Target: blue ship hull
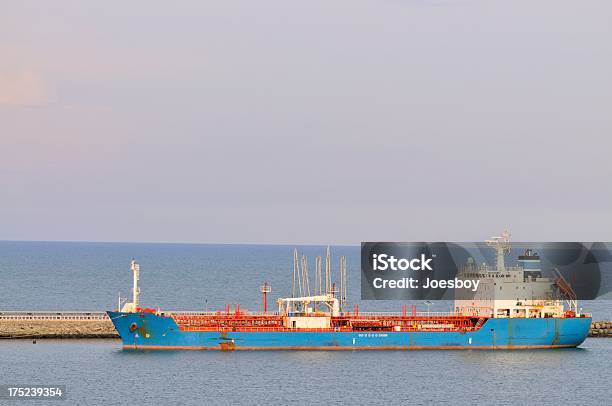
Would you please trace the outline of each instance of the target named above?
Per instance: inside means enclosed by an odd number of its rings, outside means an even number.
[[[150,313],[126,313],[109,311],[108,314],[121,337],[124,349],[146,350],[151,349],[228,350],[383,350],[387,349],[404,350],[431,349],[516,349],[577,347],[587,338],[592,318],[489,318],[479,330],[468,332],[451,332],[429,331],[407,332],[363,332],[359,331],[343,332],[330,331],[318,332],[285,331],[265,332],[253,332],[181,331],[173,319],[167,316],[160,316]]]

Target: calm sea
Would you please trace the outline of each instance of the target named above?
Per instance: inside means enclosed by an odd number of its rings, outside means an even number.
[[[40,340],[35,344],[28,340],[0,340],[1,384],[66,384],[69,404],[225,404],[316,403],[433,404],[449,403],[504,404],[563,403],[578,404],[595,403],[608,404],[612,394],[609,384],[609,369],[612,364],[612,339],[588,339],[580,349],[529,351],[322,352],[170,352],[136,353],[120,351],[118,340]],[[242,308],[259,310],[261,302],[259,287],[264,280],[271,284],[273,298],[289,294],[292,271],[293,246],[37,242],[0,242],[0,310],[102,310],[115,308],[119,290],[126,296],[131,286],[130,260],[135,257],[141,265],[142,305],[167,309],[194,310],[222,308],[225,303],[240,303]],[[400,310],[397,302],[359,301],[359,247],[332,247],[333,271],[337,277],[339,255],[347,256],[350,301],[369,311]],[[612,319],[611,301],[581,303],[597,319]],[[309,257],[312,270],[315,255],[324,255],[324,246],[300,246],[299,251]],[[430,311],[448,311],[448,302],[435,302]]]

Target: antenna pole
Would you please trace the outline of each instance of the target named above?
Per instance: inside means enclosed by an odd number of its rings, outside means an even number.
[[[343,260],[341,256],[340,261],[339,267],[340,285],[340,295],[339,299],[340,305],[340,309],[342,312],[343,304],[343,299],[342,301],[343,295],[343,290],[344,288],[343,283],[344,283],[343,278],[343,264],[342,262]]]
[[[294,263],[293,272],[292,289],[291,296],[294,297],[295,297],[295,289],[296,275],[298,271],[297,266],[298,256],[297,249],[294,249]]]
[[[347,297],[347,282],[346,261],[346,257],[342,255],[341,260],[341,281],[342,285],[341,292],[341,299],[342,309],[345,306]]]
[[[315,260],[315,269],[317,281],[316,282],[316,286],[318,289],[318,294],[321,295],[322,293],[322,284],[321,263],[321,256],[317,256]]]
[[[330,288],[330,265],[331,267],[330,260],[330,248],[331,247],[327,246],[325,264],[325,288],[326,294],[329,294]]]
[[[297,270],[297,277],[299,292],[299,296],[302,297],[303,295],[303,269],[301,269],[297,254],[297,249],[295,258]]]
[[[306,256],[302,255],[302,271],[304,282],[303,281],[304,291],[306,295],[306,296],[310,296],[309,278],[308,269],[308,265]]]

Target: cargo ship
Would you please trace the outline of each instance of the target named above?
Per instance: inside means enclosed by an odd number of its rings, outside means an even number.
[[[484,284],[499,286],[499,290],[514,289],[517,283],[529,286],[531,290],[558,286],[569,295],[567,300],[505,300],[486,297],[457,298],[453,312],[448,313],[430,312],[418,312],[414,305],[403,305],[399,313],[382,313],[360,312],[356,305],[348,312],[346,306],[346,260],[340,259],[340,287],[330,281],[330,255],[328,247],[325,258],[325,271],[323,275],[321,256],[316,259],[315,283],[310,286],[307,261],[302,257],[301,264],[295,251],[291,296],[277,299],[278,308],[270,313],[267,308],[267,296],[272,290],[266,282],[261,286],[262,308],[259,312],[242,311],[239,305],[212,312],[176,312],[140,307],[138,282],[140,273],[140,266],[133,260],[131,264],[133,275],[132,301],[123,305],[119,299],[118,310],[107,312],[122,340],[122,348],[126,350],[409,350],[436,349],[544,349],[577,347],[586,339],[591,321],[590,314],[579,311],[576,299],[571,297],[571,288],[560,278],[554,279],[541,277],[538,254],[528,249],[519,259],[519,266],[506,267],[503,262],[504,255],[508,252],[509,234],[488,241],[497,251],[497,265],[492,267],[484,264],[476,270],[474,263],[466,265],[465,272],[478,272]]]

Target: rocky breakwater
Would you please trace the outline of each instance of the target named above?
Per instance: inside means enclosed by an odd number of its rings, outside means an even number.
[[[612,321],[594,321],[591,325],[589,332],[589,337],[612,337]]]

